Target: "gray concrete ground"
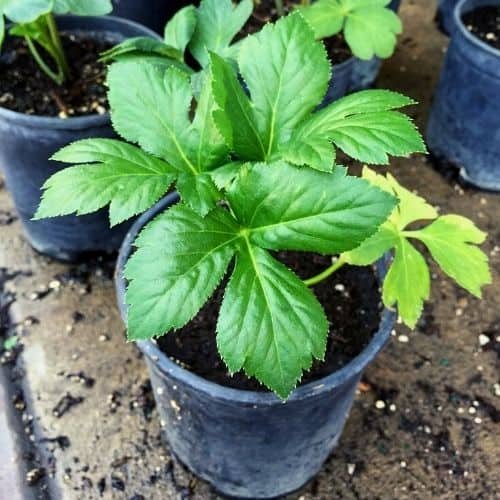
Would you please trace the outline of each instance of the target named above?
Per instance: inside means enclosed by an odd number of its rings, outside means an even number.
[[[74,499],[218,499],[212,489],[178,465],[161,441],[159,421],[148,384],[147,371],[134,346],[124,342],[122,325],[116,309],[110,262],[98,261],[78,266],[62,265],[35,254],[22,238],[19,222],[6,216],[14,211],[7,191],[0,188],[0,268],[16,276],[5,280],[4,289],[16,297],[10,311],[13,324],[9,331],[19,336],[17,371],[6,370],[25,391],[8,398],[0,391],[0,426],[4,426],[6,409],[23,420],[28,438],[35,446],[25,471],[17,468],[22,477],[9,476],[11,484],[34,483],[31,491],[39,498],[49,498],[48,487],[53,498]],[[456,212],[474,219],[490,236],[485,248],[491,257],[495,284],[486,289],[483,302],[472,298],[438,274],[433,281],[433,299],[416,331],[412,333],[400,326],[391,344],[368,370],[338,449],[334,452],[317,478],[290,499],[492,499],[500,496],[500,373],[500,196],[460,186],[453,176],[441,176],[423,156],[410,159],[394,161],[391,168],[396,177],[447,212]],[[411,111],[420,127],[424,125],[447,40],[433,26],[434,4],[431,0],[405,1],[401,10],[406,28],[395,56],[384,64],[378,86],[405,92],[421,103]],[[5,468],[20,460],[12,438],[0,436],[0,487],[5,488]],[[0,499],[16,498],[14,493],[0,491]],[[2,362],[11,367],[8,361],[3,353]]]

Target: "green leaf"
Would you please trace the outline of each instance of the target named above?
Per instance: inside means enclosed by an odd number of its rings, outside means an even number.
[[[59,151],[53,158],[59,161],[75,163],[86,162],[95,164],[80,165],[57,172],[43,186],[44,192],[35,219],[65,215],[73,213],[80,215],[91,213],[109,204],[111,225],[115,225],[151,207],[167,191],[177,172],[165,162],[149,155],[138,148],[116,140],[106,139],[87,139],[72,144]]]
[[[244,164],[243,162],[231,162],[216,169],[211,171],[210,174],[216,186],[220,189],[227,190],[237,176],[240,170]]]
[[[247,244],[238,254],[234,271],[225,293],[219,316],[217,327],[217,343],[219,351],[231,372],[236,372],[243,368],[248,375],[256,378],[283,398],[287,397],[300,379],[303,371],[310,368],[313,358],[323,359],[328,329],[328,324],[321,306],[313,294],[298,277],[260,248]]]
[[[7,19],[15,23],[29,23],[34,21],[41,16],[50,12],[52,8],[52,0],[8,0],[2,4],[3,12]]]
[[[399,238],[395,246],[395,256],[383,283],[383,298],[384,304],[388,307],[397,305],[399,314],[402,319],[410,328],[414,328],[421,314],[424,301],[429,298],[430,290],[430,281],[429,270],[424,258],[405,238]]]
[[[393,194],[399,198],[399,204],[388,220],[377,233],[352,251],[344,253],[341,257],[345,262],[355,265],[371,265],[389,250],[395,248],[396,256],[384,283],[384,303],[390,307],[397,303],[400,316],[408,326],[414,327],[422,311],[423,301],[429,297],[429,272],[423,256],[409,243],[409,238],[415,238],[426,244],[434,258],[445,273],[454,279],[460,285],[476,296],[480,296],[482,286],[491,282],[487,256],[475,245],[482,243],[487,236],[468,219],[455,215],[447,215],[439,217],[437,211],[422,198],[404,188],[389,174],[384,177],[365,167],[363,177],[373,185]],[[432,223],[419,230],[405,230],[406,226],[414,221],[434,220]]]
[[[360,0],[357,0],[358,7],[354,8],[348,16],[345,24],[344,33],[346,41],[354,55],[359,58],[365,60],[371,59],[375,56],[382,58],[388,58],[393,54],[397,41],[396,36],[402,32],[402,24],[396,13],[389,9],[378,5],[368,5]]]
[[[300,12],[309,23],[313,29],[317,39],[321,39],[333,36],[342,30],[346,17],[342,2],[335,0],[318,0],[307,5],[299,7]]]
[[[184,205],[177,205],[159,216],[149,223],[139,236],[135,243],[138,248],[127,263],[125,275],[129,282],[126,298],[128,306],[128,340],[146,339],[162,335],[173,329],[181,328],[196,314],[211,295],[221,280],[234,254],[237,228],[229,214],[221,208],[216,208],[203,218]]]
[[[1,12],[0,13],[0,51],[1,51],[5,35],[5,23],[4,18]]]
[[[186,204],[202,216],[206,215],[208,212],[214,208],[216,204],[222,197],[209,173],[199,174],[195,176],[184,172],[177,180],[177,189]]]
[[[456,215],[446,215],[440,217],[431,224],[421,230],[406,232],[407,236],[415,238],[425,243],[433,257],[445,273],[452,278],[461,286],[477,297],[481,297],[481,287],[492,282],[488,264],[488,258],[485,253],[475,246],[484,242],[486,234],[478,229],[469,219]]]
[[[111,115],[114,129],[125,139],[138,144],[146,151],[164,159],[177,169],[195,174],[199,171],[196,166],[196,150],[195,138],[191,132],[189,114],[193,97],[188,76],[174,68],[160,68],[153,65],[133,62],[118,62],[111,66],[108,73],[109,92],[108,97],[111,108]]]
[[[184,54],[186,48],[193,35],[196,28],[197,18],[196,8],[192,5],[190,5],[179,10],[165,26],[164,36],[164,40],[167,45],[175,48]]]
[[[201,90],[197,103],[196,113],[193,120],[192,126],[192,130],[197,139],[196,158],[196,164],[199,170],[210,170],[226,163],[229,156],[229,151],[223,137],[216,126],[213,114],[216,107],[210,79],[210,73],[208,72],[203,75]],[[192,86],[194,87],[200,77],[198,75],[192,77]]]
[[[405,188],[389,173],[384,177],[365,167],[363,170],[363,178],[367,179],[372,185],[376,185],[382,189],[395,195],[399,200],[398,206],[394,211],[390,218],[391,222],[395,225],[397,229],[402,230],[408,226],[412,222],[424,220],[432,220],[438,217],[438,213],[435,208],[431,205],[423,198]]]
[[[321,101],[326,91],[330,75],[330,65],[323,45],[315,42],[313,31],[298,12],[281,19],[273,25],[268,23],[259,33],[248,37],[242,42],[239,54],[239,65],[241,73],[248,87],[251,96],[258,129],[264,145],[267,159],[277,150],[277,145],[288,139],[297,125],[306,118]]]
[[[135,37],[128,39],[106,51],[101,54],[100,60],[106,62],[115,60],[123,60],[124,57],[137,56],[159,56],[168,60],[164,63],[174,64],[174,61],[169,61],[170,59],[183,61],[183,53],[174,47],[149,37]]]
[[[256,160],[265,158],[266,151],[257,129],[257,125],[251,103],[240,84],[231,65],[226,62],[220,57],[212,52],[211,57],[212,89],[215,101],[218,107],[213,113],[213,117],[217,126],[230,149],[236,152],[241,159]]]
[[[54,0],[53,12],[57,14],[66,14],[70,13],[75,15],[90,16],[103,16],[112,12],[113,8],[111,0]]]
[[[402,24],[397,14],[387,7],[391,0],[319,0],[311,4],[300,8],[301,13],[311,25],[318,39],[331,37],[343,30],[346,41],[354,55],[358,58],[368,60],[375,56],[386,58],[393,54],[396,44],[396,35],[402,33]]]
[[[360,246],[346,253],[342,254],[342,259],[349,264],[359,266],[371,265],[382,257],[387,252],[395,247],[398,241],[398,233],[390,223],[386,223],[372,236],[364,241]]]
[[[378,227],[386,220],[396,204],[395,198],[379,189],[372,187],[364,180],[354,177],[347,176],[344,168],[338,167],[330,174],[294,167],[283,162],[270,165],[260,164],[242,170],[239,176],[228,191],[228,198],[232,208],[241,225],[249,230],[249,237],[253,244],[272,250],[297,250],[333,254],[353,249],[377,231]]]
[[[209,62],[209,52],[213,52],[223,56],[225,51],[234,37],[238,34],[251,15],[253,8],[253,4],[252,0],[242,0],[235,6],[231,0],[202,0],[197,11],[197,22],[195,31],[189,46],[191,52],[202,67],[205,67]]]
[[[331,142],[353,158],[366,163],[387,164],[389,160],[388,155],[406,156],[414,152],[425,152],[426,148],[418,131],[412,122],[407,116],[392,110],[413,103],[411,99],[392,92],[381,90],[365,90],[342,98],[313,115],[298,126],[289,141],[281,146],[280,150],[284,158],[297,165],[306,164],[319,170],[330,170],[335,160],[334,150],[330,146]]]

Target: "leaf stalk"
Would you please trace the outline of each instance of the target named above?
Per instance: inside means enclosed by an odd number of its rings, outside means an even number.
[[[304,281],[305,285],[309,287],[313,286],[323,281],[330,276],[339,269],[344,266],[347,262],[341,256],[334,261],[331,266],[330,266],[320,273]]]

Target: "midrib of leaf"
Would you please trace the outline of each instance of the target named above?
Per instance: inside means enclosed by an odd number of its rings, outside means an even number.
[[[263,294],[270,316],[273,334],[272,334],[274,346],[278,363],[280,376],[282,385],[284,384],[285,378],[282,365],[278,347],[275,334],[274,320],[271,307],[267,295],[266,290],[263,284],[259,273],[259,269],[253,253],[252,245],[251,245],[247,234],[243,235],[245,241],[252,265],[254,269],[258,282]]]
[[[237,99],[240,108],[247,122],[250,126],[254,134],[257,138],[262,152],[263,158],[267,158],[266,157],[265,147],[263,143],[260,135],[254,124],[254,120],[246,113],[245,106],[241,104],[239,97]],[[239,96],[239,95],[238,90],[242,90],[234,87],[234,81],[230,78],[230,83],[234,92],[234,95]]]
[[[166,130],[173,141],[175,146],[185,163],[194,175],[198,175],[200,173],[197,169],[192,163],[187,156],[183,148],[179,142],[176,135],[163,118],[157,111],[155,106],[147,99],[143,98],[140,92],[137,95],[144,104],[147,107],[152,110],[153,115],[155,116]]]
[[[315,219],[319,217],[325,216],[329,214],[338,214],[343,212],[347,210],[350,210],[354,207],[352,200],[348,205],[338,210],[331,210],[310,215],[289,219],[282,220],[276,223],[261,226],[254,228],[250,228],[250,232],[254,233],[270,229],[291,223],[306,221],[310,219]],[[254,221],[255,213],[251,220]],[[259,207],[263,202],[263,201],[259,203]]]

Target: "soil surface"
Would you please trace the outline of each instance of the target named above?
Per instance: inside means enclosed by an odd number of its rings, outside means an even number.
[[[309,372],[304,373],[300,386],[329,375],[345,365],[362,351],[379,327],[381,305],[378,284],[371,268],[361,268],[343,267],[326,280],[314,287],[313,291],[324,308],[330,324],[330,329],[324,362],[315,361]],[[231,377],[217,351],[215,332],[218,313],[224,290],[224,283],[196,317],[184,328],[166,335],[158,339],[160,349],[187,369],[207,379],[225,386],[246,390],[267,391],[256,379],[249,379],[240,372]],[[331,264],[331,258],[295,252],[279,253],[276,257],[283,262],[303,279],[318,274]]]
[[[279,17],[277,13],[274,0],[260,0],[260,4],[255,8],[252,15],[240,34],[237,38],[241,38],[246,35],[258,32],[266,23],[276,21]],[[333,64],[339,64],[347,60],[352,57],[352,53],[341,33],[323,40],[329,57]],[[290,12],[295,6],[300,4],[300,0],[284,0],[284,7],[286,12]]]
[[[24,39],[20,37],[7,37],[0,58],[0,106],[26,114],[65,118],[72,116],[81,116],[106,113],[108,109],[105,82],[105,65],[97,61],[100,53],[112,47],[109,42],[89,37],[83,34],[69,34],[61,33],[62,42],[70,68],[71,76],[67,82],[59,86],[41,70],[32,56]],[[53,68],[50,57],[45,54],[44,60]],[[43,55],[43,49],[39,49]]]
[[[500,50],[500,6],[484,6],[475,9],[463,15],[463,21],[468,30],[477,37],[492,47]]]
[[[457,213],[473,219],[490,236],[482,247],[490,258],[494,284],[485,288],[482,301],[470,296],[432,266],[432,302],[427,305],[422,319],[413,332],[398,323],[392,340],[365,372],[340,442],[315,479],[285,500],[495,500],[500,490],[500,316],[500,195],[462,185],[454,169],[441,163],[439,171],[429,157],[418,155],[408,158],[391,159],[390,171],[405,186],[426,196],[443,213]],[[24,395],[0,406],[0,412],[10,412],[21,424],[32,423],[26,432],[44,461],[34,465],[0,447],[0,467],[10,464],[26,465],[20,479],[32,489],[46,481],[52,491],[44,499],[85,500],[218,500],[222,499],[207,483],[195,477],[175,460],[168,446],[163,444],[161,423],[155,404],[145,363],[133,344],[123,342],[124,328],[117,310],[112,273],[113,261],[95,260],[83,266],[61,264],[36,254],[25,241],[8,192],[0,187],[0,268],[6,268],[4,292],[15,299],[10,306],[8,335],[19,337],[14,354],[2,353],[6,360],[13,359]],[[402,3],[401,14],[405,28],[394,56],[384,61],[377,86],[407,94],[420,103],[406,110],[424,132],[432,96],[449,40],[436,29],[433,19],[437,2],[429,0],[409,0]],[[338,160],[354,172],[362,167],[342,157]],[[0,499],[4,492],[0,474]]]

